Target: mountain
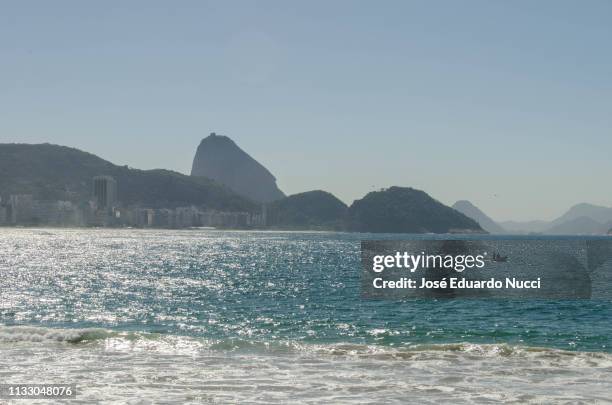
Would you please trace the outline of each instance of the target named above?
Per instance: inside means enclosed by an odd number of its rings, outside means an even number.
[[[508,221],[499,224],[512,233],[528,233],[532,232],[550,234],[605,234],[609,226],[612,222],[612,208],[604,207],[586,203],[581,203],[573,206],[561,216],[552,221],[538,221],[520,222]]]
[[[207,177],[225,185],[237,193],[257,202],[270,202],[284,197],[283,193],[277,187],[275,177],[262,165],[241,149],[228,137],[212,133],[207,137],[203,139],[197,149],[193,162],[191,175]]]
[[[349,209],[348,226],[350,230],[361,232],[388,233],[421,233],[476,232],[484,232],[477,222],[461,213],[437,201],[424,192],[413,188],[391,187],[377,192],[370,192],[363,198],[354,202]]]
[[[571,207],[567,212],[558,218],[551,222],[551,226],[555,226],[582,217],[588,217],[602,224],[612,220],[612,208],[604,207],[586,203],[581,203]]]
[[[512,233],[541,233],[547,230],[550,226],[550,222],[541,220],[534,220],[532,221],[527,221],[523,222],[517,221],[507,221],[499,222],[499,225],[503,227],[507,232]]]
[[[552,226],[545,232],[551,234],[573,235],[586,234],[605,234],[609,227],[609,225],[603,224],[587,216],[582,216],[580,217],[574,218],[562,223],[560,223]]]
[[[0,192],[4,197],[13,194],[32,194],[34,199],[47,200],[70,200],[80,202],[91,199],[93,177],[100,175],[111,175],[117,182],[117,190],[118,200],[126,206],[137,205],[153,208],[195,205],[226,211],[250,211],[259,210],[257,205],[209,179],[188,176],[168,170],[139,170],[115,165],[92,154],[68,147],[48,144],[0,144]]]
[[[508,232],[488,216],[482,211],[470,202],[466,200],[460,200],[455,203],[452,208],[460,212],[479,223],[480,226],[486,231],[492,234],[504,234]]]
[[[346,216],[348,207],[341,201],[330,193],[319,190],[314,190],[289,196],[273,202],[267,205],[268,226],[279,228],[304,229],[317,229],[338,230],[343,228],[343,224]]]

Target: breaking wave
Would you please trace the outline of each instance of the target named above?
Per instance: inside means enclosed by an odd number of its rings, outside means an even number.
[[[0,326],[0,344],[25,342],[36,343],[62,343],[74,345],[101,344],[107,349],[128,350],[145,349],[162,352],[172,349],[188,348],[191,355],[194,349],[211,352],[223,352],[268,354],[346,356],[361,358],[390,359],[409,359],[416,360],[425,355],[429,357],[439,354],[450,354],[477,357],[514,357],[583,358],[606,361],[612,366],[612,354],[601,352],[586,352],[507,344],[480,344],[465,342],[434,344],[419,344],[394,347],[379,345],[348,343],[344,342],[324,344],[309,342],[284,340],[272,341],[264,341],[241,339],[233,339],[215,340],[193,337],[144,332],[121,332],[98,328],[67,329],[27,326]]]
[[[408,392],[416,403],[454,402],[459,403],[489,402],[542,403],[569,402],[582,400],[603,401],[612,389],[609,373],[612,368],[612,354],[600,352],[584,352],[504,344],[478,344],[466,342],[410,345],[398,347],[341,342],[326,344],[293,340],[263,341],[240,339],[208,340],[203,338],[142,332],[120,332],[103,329],[61,329],[25,326],[0,326],[0,367],[16,381],[29,381],[35,376],[43,381],[71,381],[79,375],[79,403],[124,401],[127,397],[154,400],[162,397],[172,403],[226,402],[231,403],[315,402],[362,403],[365,395],[374,402],[403,402]],[[579,385],[566,384],[575,380]]]

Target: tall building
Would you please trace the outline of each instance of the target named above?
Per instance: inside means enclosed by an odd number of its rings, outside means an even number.
[[[7,223],[8,221],[7,215],[8,213],[7,207],[6,207],[2,204],[2,200],[0,196],[0,225],[3,225]]]
[[[98,176],[93,178],[93,196],[99,210],[104,210],[108,211],[112,210],[117,198],[117,183],[114,178],[107,176]]]
[[[10,195],[9,200],[9,204],[10,212],[8,220],[11,224],[30,224],[33,220],[33,214],[32,209],[33,203],[33,199],[32,195]]]

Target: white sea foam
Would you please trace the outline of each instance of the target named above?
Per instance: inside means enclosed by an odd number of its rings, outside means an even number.
[[[39,327],[19,326],[0,326],[0,343],[15,342],[65,342],[74,343],[82,341],[101,339],[111,335],[111,333],[101,329],[60,329]]]
[[[118,333],[97,329],[74,330],[24,327],[0,327],[0,376],[7,382],[75,382],[78,387],[78,403],[104,402],[129,403],[135,401],[181,403],[302,403],[361,403],[365,402],[460,403],[496,402],[523,403],[606,402],[612,389],[612,355],[606,353],[576,352],[500,344],[483,345],[467,343],[410,346],[401,348],[354,344],[307,344],[293,341],[271,342],[251,342],[246,340],[206,341],[196,338],[139,333]]]

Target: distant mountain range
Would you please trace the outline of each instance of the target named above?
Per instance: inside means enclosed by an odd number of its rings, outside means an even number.
[[[452,206],[477,222],[486,230],[491,233],[506,234],[518,234],[537,233],[557,235],[580,234],[605,234],[612,230],[612,208],[583,203],[572,206],[568,211],[558,218],[552,221],[529,221],[525,222],[507,221],[497,223],[468,201],[459,201]]]
[[[612,208],[604,207],[586,203],[582,203],[573,206],[563,215],[551,222],[551,226],[557,226],[582,217],[590,218],[596,222],[603,224],[612,221]]]
[[[492,234],[503,234],[508,232],[505,229],[488,216],[482,211],[470,202],[466,200],[459,200],[451,207],[462,213],[468,217],[474,219],[483,229]]]
[[[554,221],[508,222],[497,223],[469,201],[457,201],[451,209],[422,191],[407,187],[393,187],[370,193],[348,206],[330,193],[318,190],[286,196],[278,189],[274,176],[227,137],[212,134],[200,143],[194,159],[191,177],[164,169],[142,170],[116,165],[92,154],[68,147],[48,144],[0,144],[0,196],[6,197],[12,194],[31,194],[36,200],[68,200],[82,203],[91,199],[93,176],[110,175],[117,181],[118,201],[125,206],[137,206],[151,208],[171,208],[190,205],[221,211],[261,213],[264,205],[269,227],[287,229],[322,229],[364,232],[406,233],[488,232],[494,234],[517,233],[582,234],[604,234],[612,229],[612,208],[583,203],[574,206]]]
[[[497,223],[501,226],[509,233],[540,233],[545,231],[550,225],[549,221],[537,220],[530,221],[504,221]]]
[[[604,224],[597,221],[590,217],[582,216],[581,217],[570,219],[564,222],[553,225],[545,231],[546,233],[553,234],[606,234],[612,225],[612,220]]]
[[[92,182],[94,177],[104,175],[112,176],[117,182],[118,204],[128,207],[169,208],[192,206],[220,211],[266,213],[269,227],[287,229],[318,229],[369,232],[443,233],[448,232],[484,232],[477,222],[435,200],[424,192],[410,188],[396,187],[369,193],[349,207],[330,193],[318,190],[285,197],[277,187],[273,176],[226,137],[211,135],[203,140],[194,159],[194,175],[190,176],[167,170],[140,170],[114,164],[89,153],[68,147],[48,144],[31,145],[25,144],[0,144],[0,196],[29,193],[36,200],[67,200],[82,204],[92,199]],[[219,182],[197,174],[203,167],[216,173]],[[232,161],[240,168],[232,171]],[[226,176],[225,168],[233,173]],[[261,201],[269,201],[262,205]]]
[[[206,178],[188,176],[168,170],[141,170],[115,165],[92,154],[68,147],[49,144],[0,144],[0,194],[6,197],[11,194],[31,194],[35,200],[68,200],[82,202],[91,200],[93,176],[110,175],[117,181],[117,192],[120,202],[127,206],[137,205],[152,208],[170,208],[180,206],[197,205],[219,210],[244,211],[260,210],[260,206],[234,192],[226,187]]]
[[[319,229],[379,233],[417,233],[484,232],[478,223],[455,210],[440,203],[422,191],[404,187],[392,187],[378,191],[369,193],[361,199],[357,200],[349,207],[330,193],[319,190],[296,194],[273,202],[267,205],[268,223],[270,227],[284,229]]]

